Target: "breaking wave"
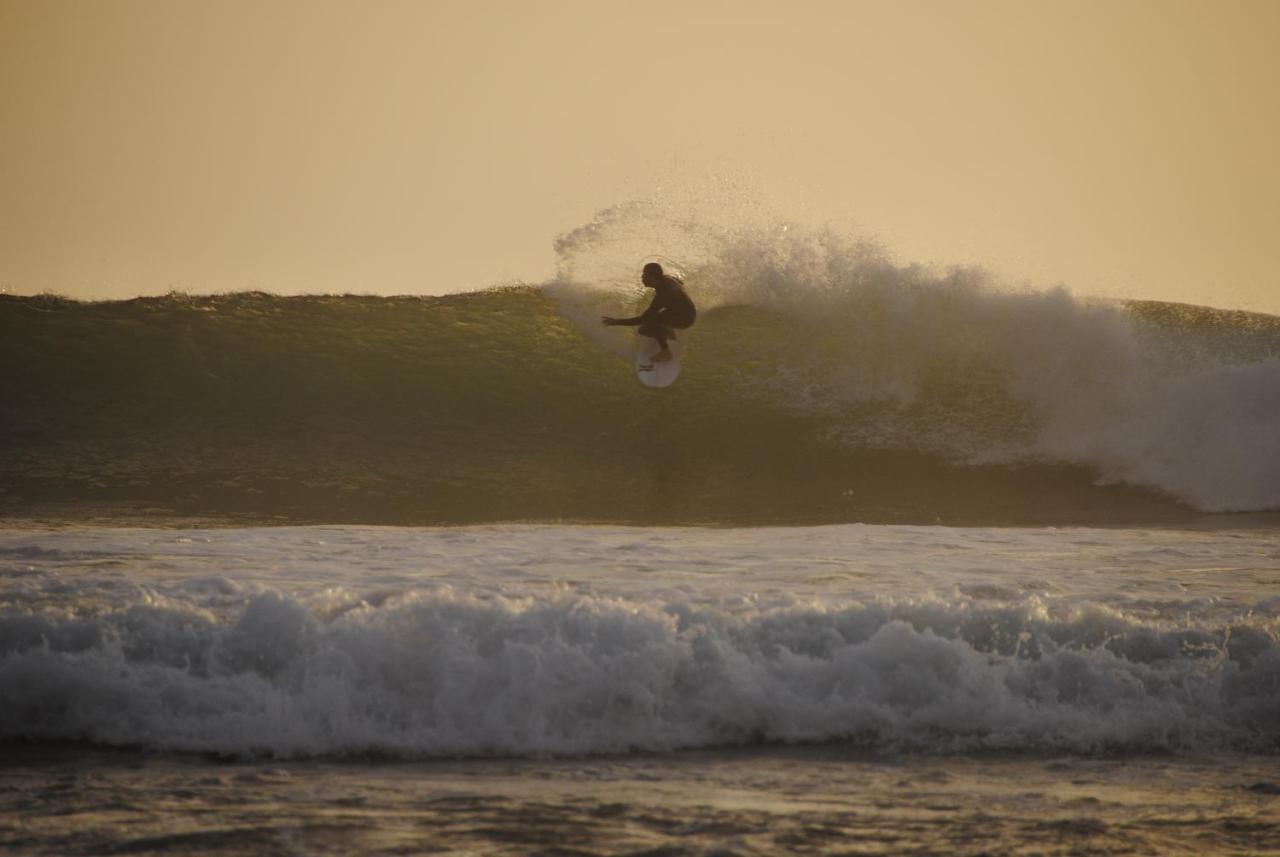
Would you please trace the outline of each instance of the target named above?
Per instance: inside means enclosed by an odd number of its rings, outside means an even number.
[[[363,597],[335,588],[304,598],[208,577],[104,608],[82,598],[79,610],[9,609],[0,619],[0,737],[10,740],[78,740],[157,749],[287,757],[380,754],[409,757],[607,753],[776,742],[846,741],[877,748],[933,753],[989,748],[1074,751],[1268,749],[1280,747],[1280,649],[1274,635],[1275,605],[1260,605],[1237,625],[1157,622],[1104,604],[1066,604],[1035,597],[1002,601],[987,594],[762,608],[751,603],[699,604],[666,598],[635,600],[567,593],[543,598],[477,597],[440,590]]]
[[[245,514],[292,521],[447,523],[487,520],[609,520],[647,523],[885,521],[973,523],[1159,521],[1194,513],[1280,510],[1280,318],[1161,303],[1086,301],[1066,292],[1005,286],[979,271],[897,264],[876,247],[826,231],[779,226],[711,230],[686,224],[669,234],[651,235],[652,213],[626,206],[559,240],[561,272],[553,282],[435,298],[283,297],[254,293],[96,303],[0,296],[0,359],[25,371],[4,373],[0,509],[11,516],[47,504],[194,514]],[[668,245],[703,313],[685,339],[685,368],[675,387],[654,393],[634,382],[625,330],[600,328],[597,317],[638,305],[638,247]]]
[[[957,268],[945,271],[896,263],[876,244],[788,224],[717,232],[685,225],[684,231],[663,237],[687,254],[686,279],[713,306],[764,309],[769,315],[740,318],[736,347],[726,361],[747,376],[743,384],[805,413],[822,416],[829,436],[852,448],[928,450],[967,464],[1061,463],[1089,468],[1100,482],[1150,487],[1202,510],[1213,512],[1280,509],[1280,317],[1183,305],[1077,299],[1064,288],[1041,290],[999,283],[982,270]],[[608,251],[654,214],[623,207],[561,241],[562,278],[553,288],[574,308],[600,283],[615,287],[625,277]],[[579,283],[581,267],[590,271],[590,281]]]

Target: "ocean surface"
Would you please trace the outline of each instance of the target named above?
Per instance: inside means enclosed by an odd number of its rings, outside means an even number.
[[[1206,307],[1080,298],[1063,289],[1003,283],[980,271],[902,264],[868,243],[787,223],[720,225],[623,204],[558,239],[554,279],[439,297],[184,295],[99,303],[0,294],[0,674],[0,852],[22,854],[1095,854],[1280,854],[1280,317]],[[682,277],[700,309],[675,386],[655,392],[635,380],[630,332],[598,323],[644,307],[639,265],[652,259]]]
[[[338,526],[173,529],[67,526],[0,529],[0,852],[36,854],[166,853],[825,854],[1259,854],[1280,852],[1280,530],[1266,529],[1024,528],[861,525],[738,528],[518,525],[431,528]]]

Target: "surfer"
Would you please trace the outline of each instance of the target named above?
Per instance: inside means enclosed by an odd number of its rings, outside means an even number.
[[[606,326],[638,326],[638,333],[658,341],[661,350],[651,358],[656,362],[665,362],[673,359],[667,340],[675,338],[674,329],[687,329],[695,322],[696,308],[678,278],[665,274],[661,265],[652,261],[645,265],[642,271],[642,282],[646,287],[654,289],[656,293],[649,307],[639,316],[622,319],[604,316],[601,322]]]

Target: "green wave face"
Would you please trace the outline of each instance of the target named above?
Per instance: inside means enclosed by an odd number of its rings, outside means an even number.
[[[1078,362],[1104,346],[1125,355],[1131,375],[1157,354],[1169,397],[1199,371],[1235,378],[1241,398],[1276,378],[1280,325],[1275,318],[1146,304],[1124,309],[1081,305],[1062,295],[999,296],[923,278],[892,300],[877,288],[783,298],[715,290],[720,271],[706,270],[700,322],[682,338],[685,368],[674,387],[654,391],[639,384],[627,359],[630,331],[599,331],[593,313],[619,310],[615,294],[573,295],[559,288],[514,287],[438,298],[284,297],[253,293],[86,304],[46,297],[0,299],[0,357],[11,370],[0,379],[3,510],[8,517],[110,515],[248,516],[267,520],[426,524],[513,520],[598,520],[674,524],[752,524],[836,521],[1003,523],[1176,521],[1222,507],[1269,509],[1271,484],[1215,486],[1227,503],[1205,502],[1174,475],[1163,476],[1107,432],[1142,429],[1125,407],[1133,378],[1120,385]],[[1045,340],[1046,319],[1094,341],[1071,347]],[[1091,397],[1099,410],[1082,421],[1054,408]],[[1253,424],[1276,428],[1268,402]],[[1178,447],[1167,444],[1151,453],[1156,461]]]

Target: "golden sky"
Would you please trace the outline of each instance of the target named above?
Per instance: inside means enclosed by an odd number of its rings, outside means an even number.
[[[718,180],[743,185],[787,216],[879,237],[902,262],[982,264],[1006,277],[1098,295],[1150,297],[1280,313],[1280,0],[991,1],[528,0],[444,2],[293,0],[0,0],[0,286],[15,294],[52,290],[79,297],[120,297],[171,289],[440,293],[551,275],[554,237],[590,220],[597,210],[633,199],[689,194]]]

